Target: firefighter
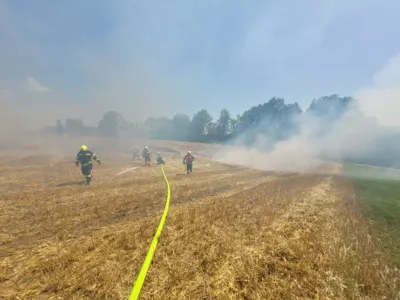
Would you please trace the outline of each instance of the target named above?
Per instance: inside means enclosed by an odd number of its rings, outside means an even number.
[[[133,159],[134,161],[137,156],[138,160],[140,160],[139,151],[138,147],[136,145],[133,150]]]
[[[187,173],[188,174],[192,173],[192,168],[193,162],[195,159],[196,158],[192,155],[191,151],[188,151],[186,155],[184,156],[183,160],[183,164],[186,165]]]
[[[89,185],[91,181],[92,176],[91,173],[93,167],[92,160],[98,161],[96,162],[101,165],[101,162],[93,152],[89,151],[87,146],[86,145],[82,145],[76,157],[76,161],[75,163],[78,168],[79,164],[81,165],[81,169],[82,173],[86,178],[86,184]]]
[[[143,149],[142,155],[145,160],[145,166],[149,166],[150,167],[151,158],[151,154],[148,147],[149,146],[145,146],[144,151]]]
[[[156,153],[158,154],[157,158],[157,162],[158,166],[160,164],[165,164],[165,162],[161,156],[160,152]]]

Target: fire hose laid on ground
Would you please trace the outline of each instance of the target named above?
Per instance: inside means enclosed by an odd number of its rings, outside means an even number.
[[[168,212],[170,203],[171,194],[170,189],[170,185],[166,176],[163,165],[161,165],[162,172],[166,185],[166,201],[164,210],[159,224],[156,233],[153,238],[145,259],[141,269],[132,289],[129,300],[134,300],[138,299],[139,295],[145,279],[152,260],[155,252],[158,241],[163,229]]]

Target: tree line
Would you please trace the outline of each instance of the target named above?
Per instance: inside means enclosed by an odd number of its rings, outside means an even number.
[[[275,97],[262,104],[252,107],[235,117],[225,108],[221,110],[218,118],[214,120],[207,110],[200,110],[191,117],[185,114],[179,113],[170,118],[164,117],[157,118],[149,117],[143,122],[134,122],[125,120],[122,115],[114,111],[110,111],[104,114],[96,126],[87,126],[81,118],[67,118],[64,122],[57,120],[55,126],[45,129],[52,134],[65,135],[96,136],[142,138],[210,143],[229,143],[233,141],[238,142],[242,145],[255,145],[260,137],[264,137],[263,147],[267,150],[279,141],[285,140],[300,133],[304,128],[304,120],[314,120],[314,123],[309,122],[307,130],[311,130],[314,137],[324,137],[339,123],[344,123],[341,118],[349,111],[356,112],[362,120],[361,125],[358,123],[359,130],[363,131],[363,127],[375,132],[379,132],[373,140],[363,141],[359,143],[370,143],[366,146],[362,144],[348,147],[356,147],[353,152],[348,152],[342,159],[356,162],[395,167],[400,167],[400,160],[398,156],[400,149],[400,135],[398,130],[380,129],[376,122],[362,115],[357,106],[357,101],[350,97],[341,97],[337,95],[330,95],[313,100],[307,109],[303,111],[298,103],[285,103],[284,99]],[[355,125],[348,123],[349,128],[340,128],[342,132],[351,131]],[[354,135],[356,140],[360,134],[368,134],[359,132]],[[364,146],[367,150],[360,151]]]
[[[276,140],[284,139],[293,134],[298,130],[300,119],[304,113],[298,103],[285,103],[284,99],[274,97],[265,103],[252,107],[236,117],[232,117],[231,113],[226,108],[222,109],[218,118],[214,120],[207,110],[203,109],[194,114],[191,118],[187,114],[178,113],[171,118],[163,117],[158,118],[150,117],[143,122],[132,122],[125,120],[119,112],[109,111],[103,115],[97,126],[87,126],[81,118],[68,118],[63,122],[57,119],[55,127],[46,128],[47,132],[55,133],[59,135],[100,136],[119,137],[117,136],[170,140],[197,142],[224,142],[236,137],[245,132],[251,140],[251,132],[256,132],[261,125],[265,130],[264,134],[271,136]],[[338,118],[352,100],[351,98],[334,95],[314,100],[306,111],[321,115]]]

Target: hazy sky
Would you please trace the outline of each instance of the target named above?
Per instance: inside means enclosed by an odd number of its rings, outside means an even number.
[[[102,112],[115,108],[129,119],[165,115],[180,112],[191,114],[204,107],[214,114],[226,106],[234,115],[253,105],[262,103],[274,96],[283,97],[289,102],[297,101],[305,108],[313,98],[336,93],[343,95],[361,95],[366,99],[386,86],[382,81],[391,83],[392,88],[397,88],[400,81],[400,39],[400,0],[276,0],[272,1],[244,0],[159,1],[147,0],[72,0],[66,1],[44,0],[0,0],[0,94],[31,108],[39,107],[41,111],[51,107],[53,116],[66,114],[82,116],[86,110],[95,121]],[[378,103],[375,97],[367,103]],[[370,105],[370,110],[374,111],[376,107]]]

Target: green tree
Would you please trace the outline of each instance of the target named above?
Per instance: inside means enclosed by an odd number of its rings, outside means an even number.
[[[299,126],[300,119],[302,112],[300,107],[297,103],[291,104],[285,104],[284,99],[274,97],[267,102],[261,105],[255,106],[244,112],[242,116],[238,116],[237,120],[233,121],[233,136],[242,135],[242,142],[251,144],[260,136],[265,136],[267,142],[266,146],[271,146],[274,142],[285,138],[295,133]]]
[[[194,115],[191,122],[190,127],[190,134],[189,138],[191,142],[192,141],[202,142],[206,141],[206,136],[208,133],[211,124],[213,119],[212,118],[208,112],[208,111],[203,109]]]
[[[167,140],[171,139],[171,138],[173,134],[173,122],[172,120],[165,117],[157,118],[156,118],[151,117],[146,119],[144,124],[146,128],[148,133],[148,137],[152,139],[158,139]]]
[[[172,138],[178,140],[185,141],[188,137],[189,132],[190,128],[190,117],[184,114],[175,114],[172,120],[173,125],[173,129]]]
[[[354,108],[356,103],[354,99],[350,97],[340,97],[335,94],[334,95],[326,96],[313,100],[306,112],[305,117],[312,128],[310,128],[314,133],[315,135],[320,136],[324,135],[334,126],[335,122],[341,119],[344,115],[350,108]]]
[[[232,122],[230,112],[226,109],[222,109],[220,113],[220,116],[216,124],[216,139],[220,141],[224,141],[228,139],[230,134],[231,134],[231,124]]]
[[[118,136],[120,128],[124,123],[123,117],[118,113],[113,111],[110,111],[103,115],[103,116],[98,125],[98,131],[100,135],[105,136]]]
[[[67,118],[65,122],[64,131],[66,133],[72,135],[85,135],[85,127],[82,120],[78,118]]]
[[[157,129],[158,127],[157,134],[157,138],[163,140],[169,140],[173,138],[174,133],[173,120],[164,117],[157,119]]]
[[[354,107],[356,103],[355,99],[348,97],[340,97],[336,94],[332,95],[326,96],[316,99],[314,99],[307,110],[307,113],[316,116],[323,117],[330,122],[339,119],[349,108]]]
[[[300,123],[302,114],[302,110],[298,103],[296,102],[297,103],[288,104],[281,110],[279,119],[279,123],[280,139],[284,139],[298,132],[300,128]]]

